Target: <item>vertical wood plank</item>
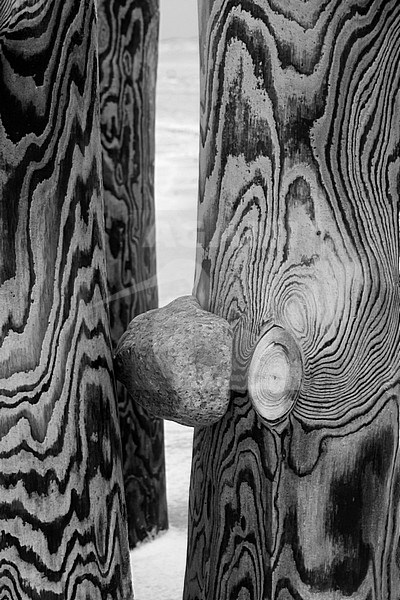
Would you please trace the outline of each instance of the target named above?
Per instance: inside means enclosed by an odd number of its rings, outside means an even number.
[[[99,0],[99,42],[101,109],[101,136],[103,152],[103,165],[107,266],[112,341],[114,348],[134,316],[158,306],[155,256],[154,167],[155,92],[157,63],[159,14],[157,0]],[[137,404],[132,402],[124,387],[118,382],[117,386],[122,442],[124,483],[128,513],[128,527],[130,547],[168,527],[164,458],[163,421],[151,416]]]
[[[235,362],[231,408],[216,426],[195,430],[190,506],[190,527],[184,600],[398,600],[400,587],[399,536],[399,237],[398,220],[400,177],[400,4],[394,0],[303,1],[299,0],[200,0],[201,96],[201,139],[197,295],[203,307],[228,319],[234,329]],[[252,355],[261,338],[277,327],[285,331],[298,347],[303,367],[300,391],[290,415],[274,425],[258,417],[247,395],[247,374]]]
[[[97,33],[97,20],[94,0],[24,0],[3,3],[0,7],[0,450],[0,598],[19,599],[132,598],[121,460],[121,448],[108,323],[100,139]]]

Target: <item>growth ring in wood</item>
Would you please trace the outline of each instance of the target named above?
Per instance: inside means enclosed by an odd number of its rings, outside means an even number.
[[[301,386],[303,375],[303,367],[301,353],[296,341],[285,329],[276,326],[269,330],[259,341],[256,347],[250,364],[248,378],[248,392],[255,409],[259,415],[269,423],[279,423],[290,413],[294,406]]]
[[[154,416],[175,421],[185,425],[194,426],[208,425],[220,419],[226,411],[230,400],[230,381],[232,365],[232,331],[228,321],[207,311],[203,310],[194,296],[185,296],[175,300],[163,308],[151,310],[134,318],[120,340],[116,351],[114,364],[117,378],[123,383],[133,398]]]

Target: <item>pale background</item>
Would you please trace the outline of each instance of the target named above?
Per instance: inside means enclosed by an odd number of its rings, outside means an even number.
[[[199,119],[198,115],[199,101],[198,47],[197,28],[197,2],[193,0],[160,0],[160,36],[156,112],[156,152],[155,187],[157,247],[157,273],[159,288],[159,302],[162,306],[179,296],[191,293],[193,288],[197,216],[198,143]]]
[[[198,35],[197,26],[197,0],[160,0],[160,39],[163,40],[173,38],[194,38]]]
[[[198,164],[198,110],[199,98],[197,20],[197,2],[193,0],[160,0],[160,11],[161,17],[156,109],[156,147],[155,180],[157,254],[157,273],[159,289],[159,305],[163,305],[175,298],[192,292],[195,262]],[[131,553],[131,562],[135,594],[135,600],[180,600],[182,596],[186,551],[188,495],[192,447],[192,429],[165,420],[167,490],[170,530],[152,542],[143,544]]]

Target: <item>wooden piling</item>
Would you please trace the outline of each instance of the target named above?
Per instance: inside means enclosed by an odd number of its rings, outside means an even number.
[[[302,1],[264,0],[242,1],[200,0],[201,108],[201,134],[198,265],[195,291],[202,307],[228,319],[235,333],[231,408],[218,424],[195,430],[190,506],[188,559],[184,600],[339,600],[347,598],[397,600],[400,588],[399,571],[399,231],[398,227],[400,136],[400,4],[395,0]],[[299,385],[289,403],[279,412],[258,416],[248,395],[248,368],[265,335],[274,337],[278,328],[295,343],[301,366]],[[264,380],[264,394],[283,393],[294,365],[282,343],[272,369],[280,362],[280,384]]]
[[[157,293],[155,247],[154,178],[154,157],[155,99],[157,66],[159,13],[158,0],[98,0],[101,109],[101,134],[103,161],[107,267],[111,332],[113,349],[135,315],[157,307],[158,300]],[[117,388],[123,456],[123,470],[128,516],[129,544],[132,549],[139,542],[152,537],[158,532],[168,528],[164,455],[163,421],[151,416],[130,398],[124,387],[118,383]]]
[[[32,1],[4,2],[0,7],[0,413],[0,597],[16,600],[91,598],[131,599],[132,595],[121,459],[121,448],[107,310],[104,221],[102,194],[96,10],[94,0]]]

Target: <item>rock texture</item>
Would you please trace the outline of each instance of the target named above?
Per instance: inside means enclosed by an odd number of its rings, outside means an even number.
[[[229,404],[232,348],[232,334],[230,325],[225,319],[203,310],[194,296],[186,296],[173,301],[165,307],[149,311],[134,318],[118,344],[115,357],[116,376],[126,387],[134,399],[151,413],[162,418],[176,421],[184,425],[195,426],[207,425],[218,421],[225,413]]]

